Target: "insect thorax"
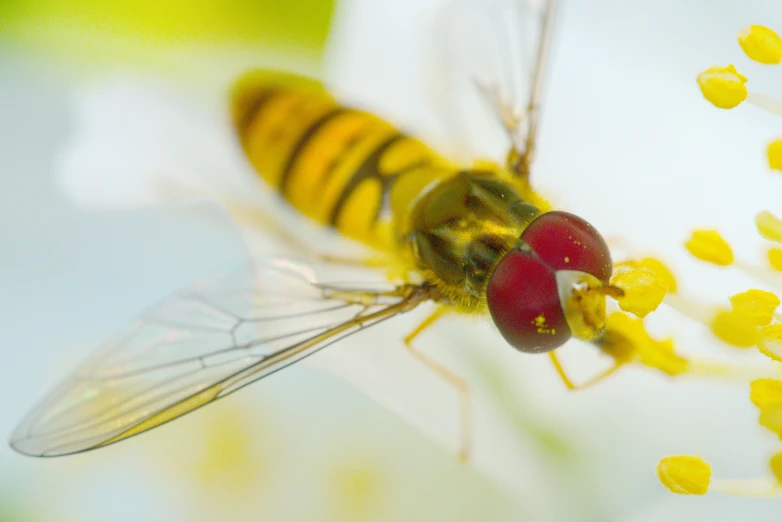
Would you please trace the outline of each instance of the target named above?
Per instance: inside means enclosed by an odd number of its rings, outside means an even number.
[[[525,227],[541,213],[538,208],[524,201],[514,186],[491,171],[472,170],[460,172],[455,176],[442,182],[421,198],[411,214],[409,232],[404,238],[413,253],[418,266],[452,303],[468,311],[480,311],[485,304],[485,289],[492,271],[504,253],[515,244]]]

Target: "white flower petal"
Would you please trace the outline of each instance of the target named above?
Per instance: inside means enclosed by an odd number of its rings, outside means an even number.
[[[488,99],[472,85],[475,74],[468,59],[450,64],[441,51],[455,46],[468,51],[476,35],[491,30],[489,26],[481,26],[467,35],[468,45],[458,39],[453,31],[445,33],[441,26],[445,23],[452,27],[456,21],[470,28],[475,21],[468,16],[477,9],[463,9],[467,3],[481,8],[481,1],[455,2],[446,0],[406,1],[401,9],[399,3],[380,0],[343,0],[335,16],[326,56],[326,80],[330,87],[353,103],[378,113],[414,135],[424,138],[428,144],[458,163],[471,164],[477,157],[503,161],[507,152],[507,135],[500,127]],[[491,74],[487,79],[491,83],[503,80]],[[473,53],[467,58],[474,59],[481,54]]]
[[[446,123],[437,111],[442,105],[434,103],[431,73],[432,29],[434,18],[446,0],[435,0],[423,2],[407,1],[402,8],[398,3],[376,0],[342,0],[335,15],[326,53],[326,82],[340,97],[380,115],[416,136],[424,137],[442,152],[456,152],[448,140],[452,135],[452,130],[444,127]]]
[[[258,180],[244,164],[238,147],[231,137],[225,100],[189,100],[182,93],[188,91],[137,77],[115,76],[100,81],[79,92],[75,100],[75,118],[73,135],[55,162],[55,171],[66,194],[79,204],[93,208],[114,208],[163,203],[196,197],[211,197],[216,199],[256,202]]]

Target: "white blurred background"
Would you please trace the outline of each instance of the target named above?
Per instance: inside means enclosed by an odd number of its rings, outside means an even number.
[[[765,462],[779,444],[759,427],[744,384],[698,381],[675,382],[648,371],[633,369],[582,395],[567,394],[545,361],[512,353],[486,325],[455,321],[426,335],[432,351],[478,383],[478,392],[508,433],[487,440],[507,440],[509,445],[481,449],[483,466],[460,466],[452,449],[434,441],[339,378],[299,365],[148,435],[91,454],[53,460],[34,460],[0,448],[0,521],[348,520],[495,521],[709,521],[776,520],[777,502],[711,495],[703,498],[672,497],[655,481],[654,466],[664,454],[701,453],[723,477],[751,477],[766,473]],[[694,226],[717,226],[746,259],[761,259],[751,217],[762,208],[779,211],[782,180],[766,171],[764,145],[782,133],[782,122],[749,107],[720,112],[701,99],[694,76],[710,65],[735,63],[756,90],[778,94],[782,88],[782,70],[750,64],[734,40],[738,29],[752,22],[782,30],[782,6],[774,0],[569,1],[565,3],[543,115],[535,182],[557,205],[585,217],[607,236],[619,236],[672,262],[690,292],[718,301],[748,284],[688,259],[680,244]],[[108,72],[161,78],[169,85],[199,93],[198,84],[135,63],[73,59],[9,38],[0,46],[0,246],[0,354],[0,433],[7,433],[43,392],[88,354],[93,343],[161,296],[242,254],[238,240],[228,227],[208,226],[163,209],[98,213],[77,209],[61,194],[53,177],[55,161],[76,126],[73,98]],[[371,107],[403,127],[425,132],[427,125],[420,56],[429,18],[441,1],[344,0],[337,11],[324,72],[347,98]],[[677,333],[683,349],[721,354],[728,349],[662,311],[652,324],[666,335]],[[365,351],[405,333],[400,326],[359,341]],[[579,366],[579,346],[568,348],[569,364]],[[218,59],[216,77],[233,67]],[[219,79],[208,78],[203,92],[212,92]],[[504,467],[490,458],[513,454]],[[292,52],[291,61],[316,66]]]

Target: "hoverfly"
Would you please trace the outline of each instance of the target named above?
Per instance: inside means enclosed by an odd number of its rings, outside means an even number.
[[[414,348],[413,338],[448,312],[489,315],[509,344],[523,353],[550,352],[573,337],[598,343],[605,321],[606,297],[621,292],[609,284],[613,264],[605,241],[593,227],[577,216],[554,209],[531,188],[530,177],[543,81],[555,20],[556,1],[463,0],[449,6],[439,27],[445,61],[455,62],[460,80],[481,97],[503,128],[508,142],[505,165],[482,161],[464,169],[374,115],[339,104],[319,81],[272,71],[253,71],[237,81],[230,99],[235,133],[253,167],[292,207],[312,219],[393,259],[388,273],[405,275],[398,284],[356,285],[319,283],[310,266],[285,258],[260,259],[187,288],[158,304],[104,345],[27,416],[12,435],[11,445],[21,453],[37,456],[60,456],[104,447],[166,423],[306,357],[354,333],[414,309],[426,301],[438,306],[404,341],[412,354],[458,391],[461,399],[463,457],[469,448],[469,398],[465,381]],[[456,21],[487,22],[489,35],[464,32]],[[467,64],[462,49],[478,58]],[[367,263],[342,259],[339,263]]]

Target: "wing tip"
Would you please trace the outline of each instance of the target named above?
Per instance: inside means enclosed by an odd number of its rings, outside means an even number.
[[[64,451],[57,451],[57,446],[45,445],[41,439],[27,433],[27,425],[23,422],[11,434],[7,442],[8,446],[17,453],[24,456],[38,458],[53,458],[81,453],[95,448],[97,446],[92,446],[75,449],[70,448]]]
[[[46,452],[42,452],[34,450],[30,445],[26,444],[24,439],[19,439],[14,433],[8,441],[8,446],[13,450],[19,454],[30,457],[46,457]]]

